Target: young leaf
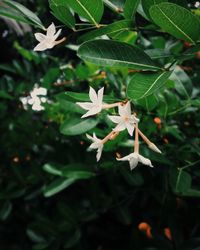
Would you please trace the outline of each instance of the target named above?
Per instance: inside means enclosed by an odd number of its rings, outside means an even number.
[[[67,2],[68,6],[74,10],[76,12],[82,17],[86,19],[97,26],[100,21],[103,14],[103,9],[104,11],[102,0],[86,0],[88,1],[82,0],[67,0]]]
[[[140,0],[126,0],[124,8],[124,14],[125,18],[129,19],[133,19],[137,10],[137,8],[140,2]]]
[[[75,26],[75,19],[71,12],[70,11],[66,6],[62,5],[55,4],[55,2],[56,1],[52,0],[50,2],[50,8],[51,8],[53,12],[52,14],[59,20],[65,24],[70,28],[74,28]]]
[[[128,30],[133,27],[133,22],[130,20],[121,20],[108,25],[108,26],[97,29],[98,30],[91,31],[83,35],[78,39],[81,41],[86,41],[96,38],[94,37],[99,37],[103,35],[110,35],[110,36],[116,33],[117,32],[121,32],[125,30]]]
[[[127,92],[127,96],[131,99],[135,100],[143,98],[148,96],[154,93],[165,84],[165,83],[171,74],[171,72],[160,72],[158,73],[145,74],[143,73],[138,73],[133,76],[128,86]]]
[[[172,3],[162,3],[152,6],[150,9],[150,14],[153,21],[165,31],[177,38],[182,39],[189,42],[194,43],[200,38],[200,22],[196,16],[186,9],[182,7]]]
[[[78,56],[84,60],[88,61],[95,64],[103,66],[118,67],[124,67],[133,69],[152,70],[156,70],[160,69],[151,59],[151,58],[140,49],[134,46],[120,42],[108,40],[96,40],[87,42],[80,46],[78,52]]]

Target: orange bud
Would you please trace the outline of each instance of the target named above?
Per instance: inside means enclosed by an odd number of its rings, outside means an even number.
[[[197,52],[196,55],[197,59],[200,59],[200,52]]]
[[[172,241],[172,236],[170,228],[164,228],[164,233],[167,238],[171,241]]]
[[[169,144],[169,140],[167,138],[163,138],[163,140],[165,144]]]
[[[162,123],[161,119],[159,117],[155,117],[154,120],[154,122],[158,125]]]
[[[141,222],[138,226],[138,229],[141,231],[145,231],[145,232],[150,228],[151,228],[149,224],[145,222]]]

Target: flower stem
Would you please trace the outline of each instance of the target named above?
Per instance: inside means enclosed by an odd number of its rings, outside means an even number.
[[[102,143],[104,144],[109,140],[114,140],[119,133],[115,131],[111,131],[103,140],[102,138]]]
[[[103,104],[103,109],[108,109],[116,107],[118,107],[118,106],[123,104],[123,102],[116,102],[118,103],[108,104]]]
[[[63,42],[68,38],[64,37],[63,38],[57,41],[55,41],[55,45],[57,45]]]
[[[139,134],[138,136],[139,132],[138,129],[138,125],[136,122],[135,129],[135,136],[134,149],[134,153],[137,153],[138,155],[139,151]]]

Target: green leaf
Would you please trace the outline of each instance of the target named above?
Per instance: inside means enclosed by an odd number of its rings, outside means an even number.
[[[83,120],[76,118],[71,118],[70,120],[66,120],[62,125],[61,124],[60,131],[62,134],[71,136],[78,135],[82,134],[90,130],[95,127],[98,123],[98,121],[93,119],[81,119]]]
[[[95,173],[92,172],[84,169],[84,164],[83,166],[79,164],[70,164],[66,166],[62,167],[55,164],[45,164],[43,167],[44,170],[49,173],[55,175],[62,177],[72,178],[77,180],[80,179],[87,179],[95,176]]]
[[[127,91],[127,95],[130,99],[134,100],[141,99],[150,95],[154,93],[165,84],[165,83],[171,74],[171,72],[160,72],[158,73],[149,73],[151,74],[138,73],[133,76],[128,86]]]
[[[140,0],[126,0],[124,8],[124,14],[125,18],[129,19],[133,19],[137,10],[137,8],[140,2]]]
[[[186,194],[187,192],[191,187],[192,178],[191,178],[190,174],[185,171],[182,170],[172,169],[170,175],[170,180],[172,188],[173,189],[175,193],[182,194]]]
[[[67,2],[68,6],[74,10],[76,12],[82,17],[86,19],[97,26],[98,28],[98,23],[99,23],[103,14],[104,9],[102,0],[95,0],[95,3],[94,0],[86,0],[88,1],[82,0],[67,0]]]
[[[10,8],[10,6],[6,7],[0,6],[0,16],[4,16],[15,20],[18,21],[29,24],[32,24],[32,22],[26,19],[23,14],[18,11],[14,9]]]
[[[104,66],[117,67],[122,67],[134,69],[151,70],[156,70],[160,69],[151,59],[151,58],[140,49],[135,46],[130,45],[122,42],[107,40],[96,40],[87,42],[80,46],[78,52],[78,56],[82,59],[98,65]]]
[[[149,12],[151,7],[154,5],[164,2],[168,2],[168,0],[142,0],[142,7],[144,11],[144,12],[149,19],[151,19],[150,13]]]
[[[49,197],[52,196],[68,187],[76,181],[76,179],[72,179],[61,178],[57,179],[50,184],[44,188],[43,192],[45,197]]]
[[[34,24],[38,26],[43,29],[44,29],[44,26],[39,18],[31,11],[21,4],[11,0],[4,0],[3,2],[7,4],[11,7],[17,10],[21,13],[29,20]]]
[[[90,101],[89,95],[85,93],[81,93],[71,92],[69,91],[65,93],[66,97],[66,98],[70,98],[71,101],[81,101],[85,102]],[[117,98],[106,95],[104,95],[103,98],[104,101],[109,102],[113,102],[122,101],[121,99],[117,99]]]
[[[131,29],[133,26],[133,22],[130,20],[121,20],[108,25],[105,27],[100,28],[96,30],[89,32],[81,36],[80,36],[79,40],[82,41],[87,41],[95,38],[104,35],[112,36],[113,35],[117,32],[122,32],[122,31]]]
[[[153,110],[158,104],[158,100],[154,94],[150,95],[141,99],[137,100],[137,104],[141,106],[147,110],[149,112]]]
[[[59,20],[65,24],[70,28],[74,28],[75,26],[75,19],[71,12],[70,11],[65,3],[61,1],[54,0],[50,0],[50,7],[53,12],[53,15]]]
[[[177,38],[182,39],[189,42],[194,43],[199,39],[200,35],[200,22],[196,16],[186,9],[182,7],[175,4],[169,3],[162,3],[152,6],[150,9],[150,14],[153,21],[165,31]]]

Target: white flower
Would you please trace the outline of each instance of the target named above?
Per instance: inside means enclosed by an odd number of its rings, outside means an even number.
[[[102,140],[98,139],[95,134],[96,133],[93,133],[93,137],[87,134],[86,135],[88,139],[92,140],[92,143],[89,148],[92,149],[97,149],[97,156],[96,154],[97,163],[99,161],[101,157],[104,144],[103,145]]]
[[[122,158],[117,158],[118,161],[129,161],[130,167],[132,171],[138,164],[138,162],[140,162],[145,165],[147,165],[151,167],[153,167],[153,166],[150,160],[144,157],[138,153],[132,153]]]
[[[100,112],[102,112],[101,111],[103,107],[103,96],[104,88],[102,88],[98,91],[98,95],[92,87],[90,87],[89,94],[89,95],[91,102],[77,102],[77,104],[81,107],[86,110],[88,110],[88,112],[84,114],[81,118],[83,118],[94,115]]]
[[[118,124],[114,129],[114,131],[121,131],[127,129],[129,134],[132,136],[133,134],[134,129],[134,125],[138,122],[139,122],[139,118],[138,120],[134,115],[131,114],[131,107],[130,102],[127,102],[124,106],[120,105],[118,107],[118,111],[120,116],[108,116],[111,121],[117,124]]]
[[[40,42],[39,43],[34,49],[34,51],[44,51],[44,50],[53,48],[55,45],[59,43],[59,41],[56,41],[56,40],[60,34],[61,33],[61,29],[60,28],[56,34],[56,29],[54,23],[53,23],[47,28],[47,32],[46,35],[45,35],[41,33],[36,33],[34,34],[36,39]]]

